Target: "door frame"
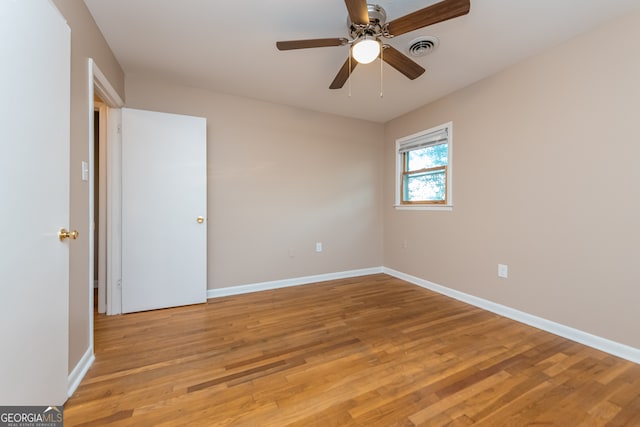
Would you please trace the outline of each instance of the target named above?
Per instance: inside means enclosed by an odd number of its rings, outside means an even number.
[[[120,241],[121,237],[120,230],[120,165],[121,141],[120,108],[124,107],[124,102],[107,78],[92,58],[88,58],[88,80],[89,148],[90,191],[89,200],[89,223],[91,227],[95,227],[95,215],[94,208],[95,197],[99,198],[99,206],[105,207],[106,217],[100,220],[106,225],[106,233],[98,233],[98,248],[108,248],[104,254],[99,254],[106,266],[106,314],[117,314],[121,312],[118,284],[120,283]],[[101,169],[101,179],[107,185],[100,185],[107,191],[100,191],[96,196],[94,184],[95,180],[94,125],[94,102],[96,93],[107,106],[100,111],[100,127],[101,136],[99,157],[105,160],[107,166]],[[94,334],[94,274],[95,268],[94,255],[95,245],[93,231],[89,235],[89,272],[90,296],[88,305],[90,322],[89,326],[91,353],[93,353]]]

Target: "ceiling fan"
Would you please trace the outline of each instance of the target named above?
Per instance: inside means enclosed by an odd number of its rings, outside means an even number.
[[[379,56],[387,63],[410,79],[415,79],[424,73],[425,69],[395,48],[382,42],[383,37],[387,39],[437,23],[467,14],[470,9],[470,0],[444,0],[399,18],[387,23],[385,10],[379,5],[367,4],[365,0],[345,0],[348,16],[347,22],[350,39],[344,38],[331,38],[282,41],[278,41],[276,45],[279,50],[286,50],[351,45],[351,51],[350,56],[341,68],[329,88],[336,89],[342,88],[348,79],[352,71],[358,63],[366,64],[371,62]],[[355,61],[351,61],[352,56]]]

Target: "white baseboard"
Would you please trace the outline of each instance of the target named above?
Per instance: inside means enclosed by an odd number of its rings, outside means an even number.
[[[95,355],[90,347],[86,352],[68,377],[68,387],[67,396],[71,397],[77,388],[91,366],[95,360]]]
[[[371,268],[324,274],[288,279],[258,283],[215,289],[207,289],[207,298],[214,298],[237,295],[267,290],[270,290],[325,281],[341,279],[381,273],[383,272],[383,267],[375,267]]]
[[[468,294],[451,289],[408,274],[384,267],[383,272],[395,277],[433,291],[497,314],[551,333],[636,363],[640,363],[640,349],[613,341],[542,318],[499,304]]]

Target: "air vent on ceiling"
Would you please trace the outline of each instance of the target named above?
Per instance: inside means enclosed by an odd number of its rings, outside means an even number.
[[[409,43],[408,52],[411,56],[415,57],[419,57],[424,56],[434,51],[439,45],[439,41],[437,37],[433,36],[423,36],[413,40]]]

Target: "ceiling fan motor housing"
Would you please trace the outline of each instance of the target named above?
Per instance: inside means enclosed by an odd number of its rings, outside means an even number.
[[[351,37],[355,40],[364,36],[365,35],[376,36],[376,37],[381,35],[387,18],[386,11],[381,6],[372,4],[367,4],[368,13],[370,22],[365,26],[353,24],[349,16],[347,19],[347,24]]]

